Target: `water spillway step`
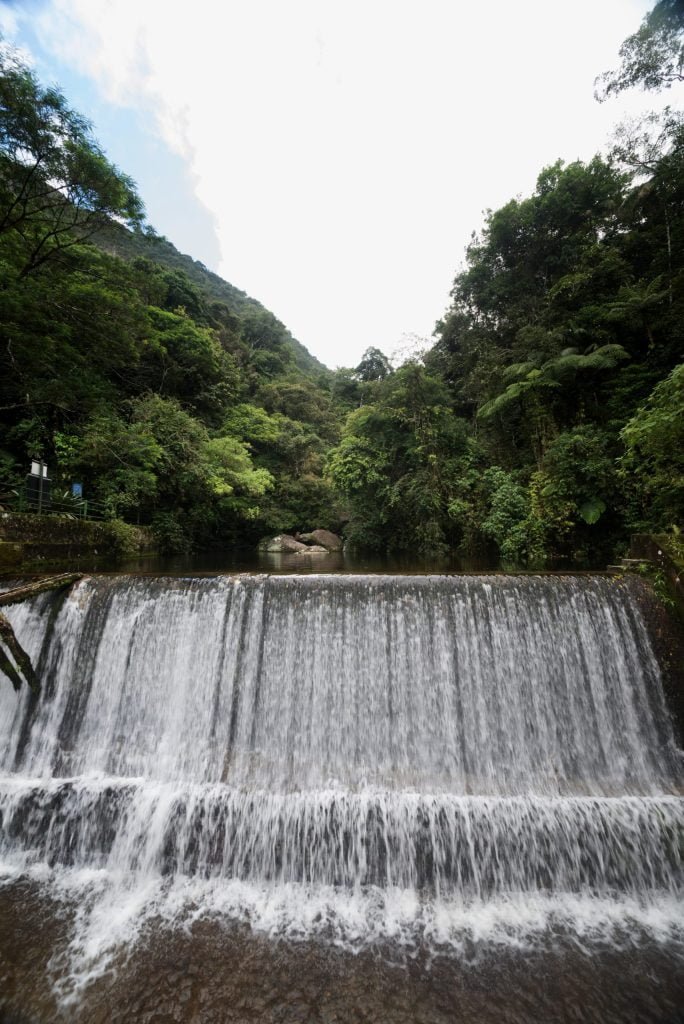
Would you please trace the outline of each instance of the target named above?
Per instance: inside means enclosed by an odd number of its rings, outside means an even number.
[[[321,576],[196,578],[84,578],[67,597],[44,596],[9,610],[13,625],[42,677],[40,697],[0,689],[0,868],[10,873],[118,886],[209,885],[232,908],[249,906],[248,920],[274,921],[273,900],[283,900],[304,935],[321,918],[313,893],[333,893],[354,935],[373,935],[379,920],[375,892],[411,894],[422,904],[443,908],[441,920],[459,920],[464,906],[513,900],[630,901],[630,914],[671,922],[677,916],[652,909],[680,893],[683,824],[680,764],[656,661],[640,607],[644,594],[639,579],[583,576]],[[194,906],[210,897],[193,889]],[[382,928],[394,919],[386,905]],[[363,912],[353,901],[364,892]]]
[[[156,874],[354,887],[376,885],[445,893],[457,892],[467,899],[516,892],[645,892],[656,889],[677,892],[681,879],[681,807],[678,798],[541,798],[463,797],[390,791],[334,791],[281,794],[236,791],[226,786],[187,788],[172,784],[128,783],[102,778],[94,781],[11,784],[0,787],[4,839],[0,853],[18,869],[39,859],[52,867],[83,866],[132,874],[143,869]]]
[[[487,795],[645,795],[672,791],[679,781],[679,764],[657,664],[639,606],[639,581],[586,577],[365,577],[319,576],[198,580],[118,578],[84,580],[50,616],[49,598],[9,609],[15,628],[41,674],[44,689],[39,703],[0,689],[0,749],[4,770],[31,777],[69,777],[91,774],[229,785],[279,792],[343,785]]]

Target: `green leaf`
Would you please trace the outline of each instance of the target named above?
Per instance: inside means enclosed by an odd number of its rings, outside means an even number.
[[[606,509],[606,503],[597,497],[593,497],[583,503],[579,510],[580,515],[585,522],[590,525],[595,524]]]

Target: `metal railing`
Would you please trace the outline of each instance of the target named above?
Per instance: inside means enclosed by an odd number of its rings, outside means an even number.
[[[111,514],[103,503],[86,499],[74,498],[67,494],[59,498],[43,496],[41,500],[36,497],[23,494],[17,494],[10,503],[14,511],[22,513],[30,513],[46,515],[57,515],[74,519],[102,521],[111,518]]]

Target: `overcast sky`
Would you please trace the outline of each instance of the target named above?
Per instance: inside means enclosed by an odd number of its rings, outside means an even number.
[[[355,365],[370,344],[392,353],[407,335],[429,336],[448,303],[450,287],[472,231],[481,227],[485,208],[496,208],[513,196],[530,194],[540,168],[558,159],[587,159],[604,146],[618,119],[654,105],[654,98],[636,92],[600,106],[593,98],[594,76],[617,64],[617,49],[653,4],[646,0],[317,0],[34,0],[0,1],[0,25],[6,36],[26,48],[43,82],[59,82],[71,105],[95,121],[97,138],[114,161],[137,180],[152,225],[176,245],[264,303],[326,365]]]

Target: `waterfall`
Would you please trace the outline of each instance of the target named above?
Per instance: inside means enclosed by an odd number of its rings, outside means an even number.
[[[10,618],[43,679],[40,698],[0,688],[0,874],[10,879],[32,874],[47,886],[79,890],[89,914],[79,949],[113,942],[110,910],[128,901],[142,914],[219,913],[275,934],[326,935],[355,944],[381,939],[458,946],[466,934],[524,943],[560,923],[578,934],[647,931],[681,941],[681,768],[657,664],[640,607],[641,589],[634,582],[591,576],[368,576],[312,575],[201,578],[85,578],[65,599],[46,596],[10,609]]]

